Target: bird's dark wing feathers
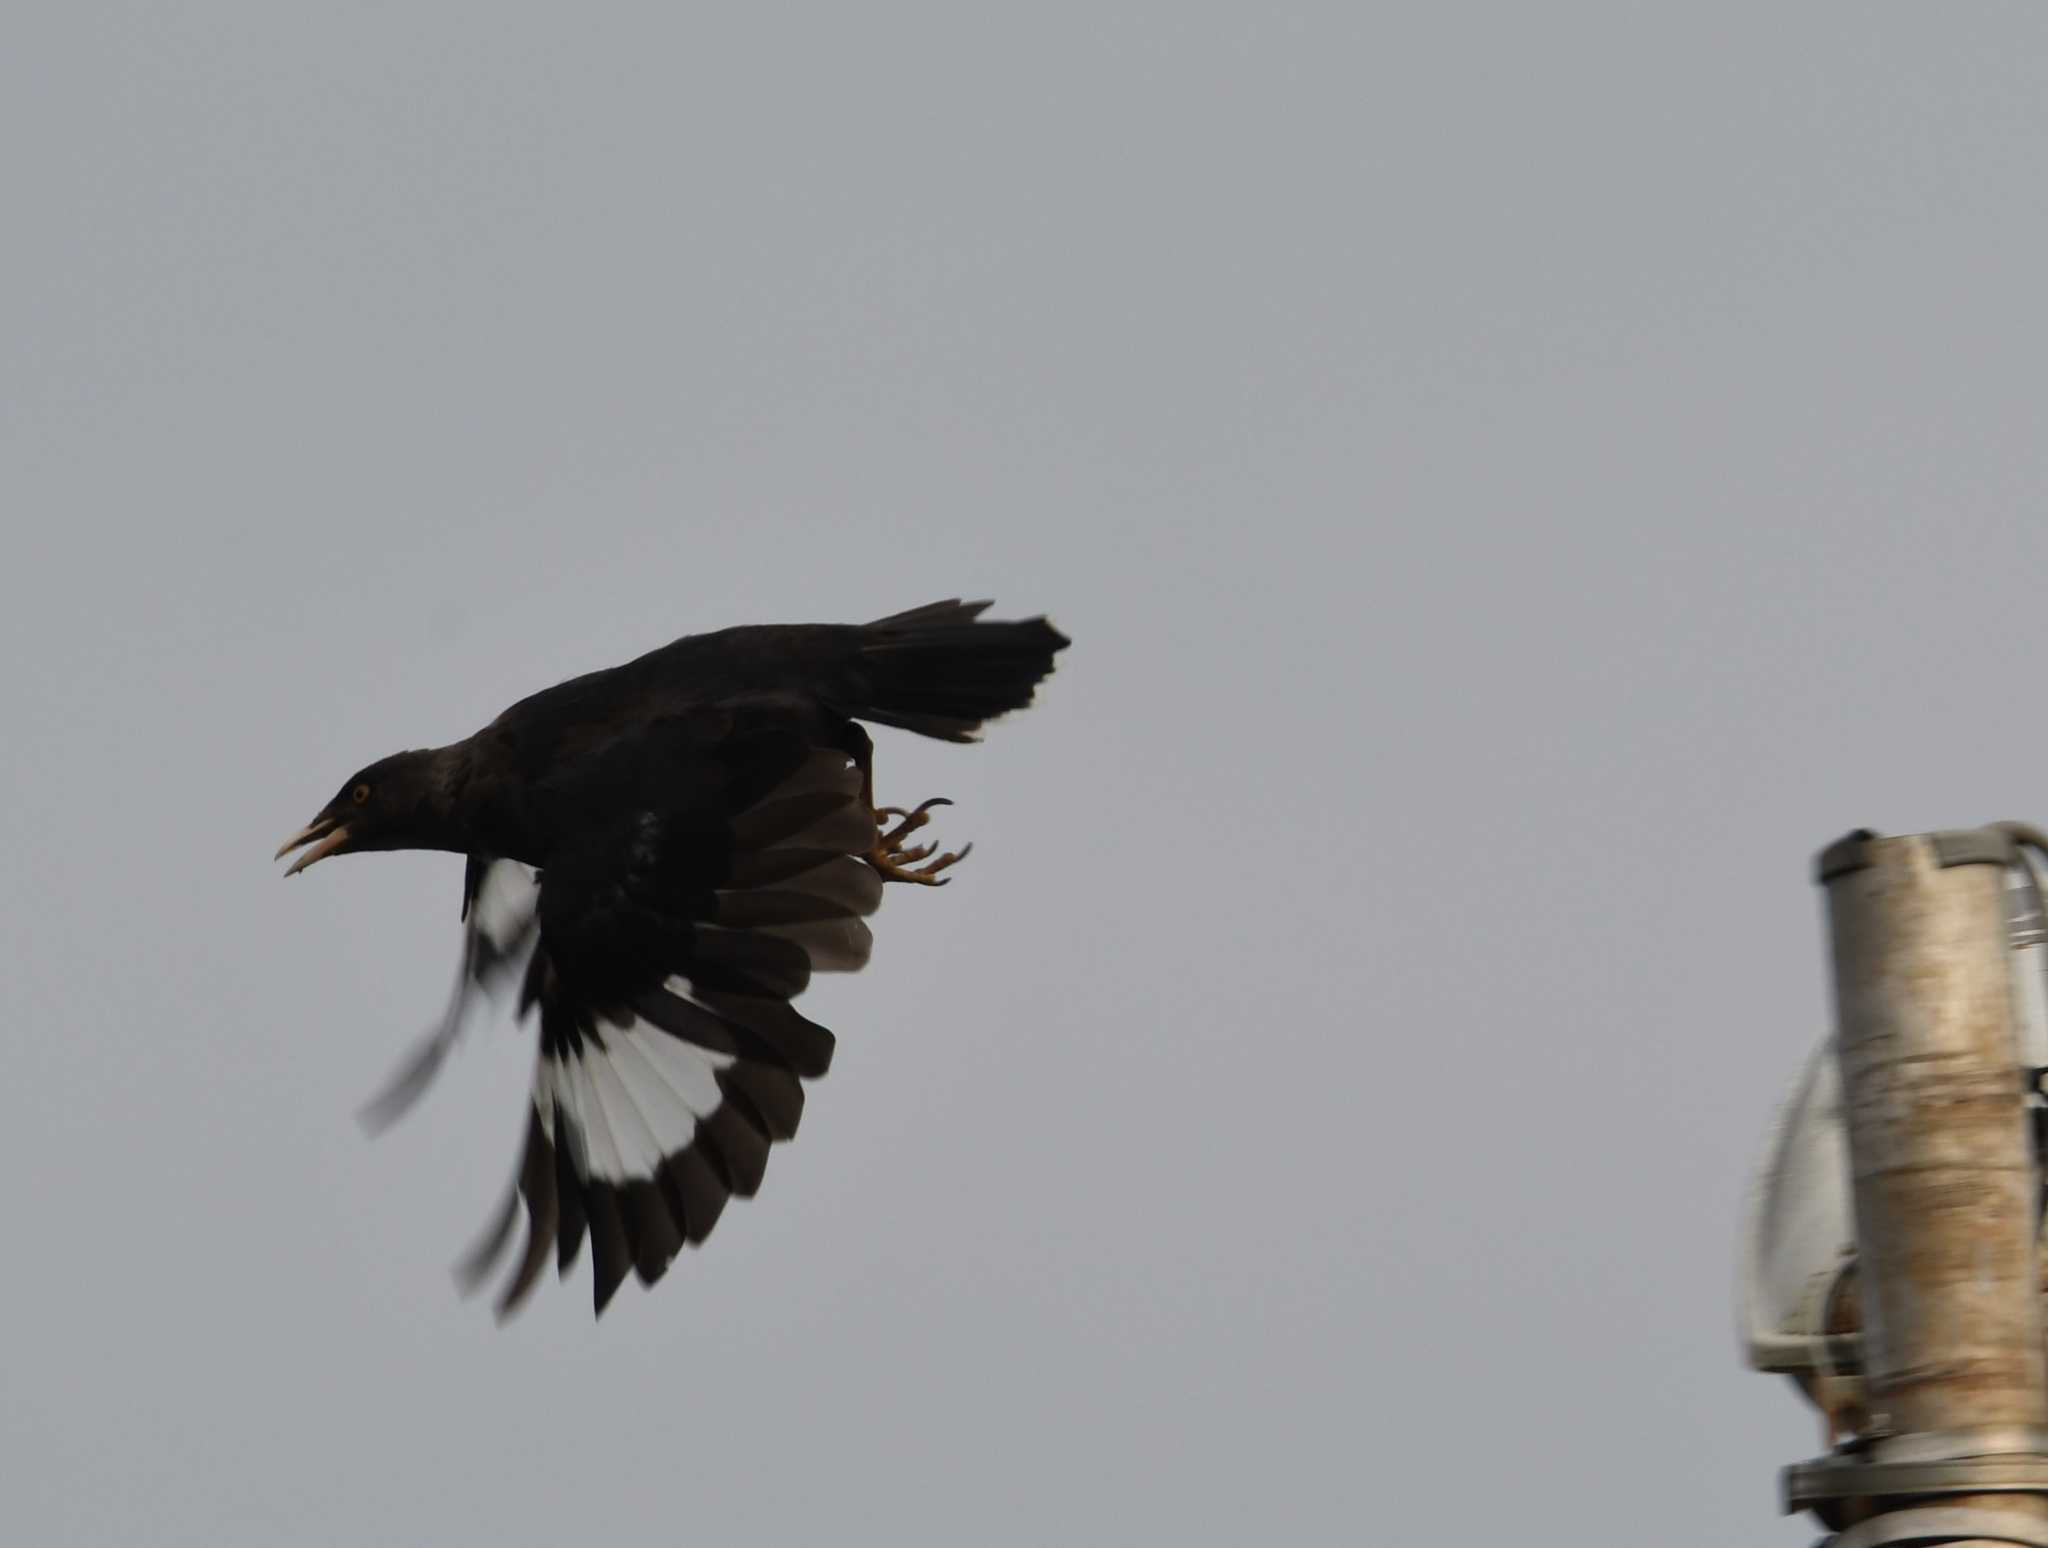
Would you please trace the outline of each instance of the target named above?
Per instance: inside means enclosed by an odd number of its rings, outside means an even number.
[[[835,1040],[789,1005],[815,971],[851,970],[865,963],[882,881],[863,857],[876,837],[859,770],[846,750],[815,744],[813,727],[755,705],[728,706],[647,727],[551,793],[558,813],[590,812],[590,825],[551,856],[538,891],[538,941],[526,968],[521,1007],[538,1011],[540,1038],[525,1143],[513,1192],[458,1274],[473,1289],[503,1257],[522,1204],[528,1237],[497,1305],[505,1316],[530,1292],[551,1253],[565,1272],[589,1236],[600,1312],[629,1271],[652,1284],[682,1247],[703,1242],[731,1195],[751,1196],[761,1184],[770,1144],[793,1136],[804,1104],[801,1081],[826,1073]]]
[[[538,934],[539,883],[533,867],[487,856],[469,856],[466,864],[462,912],[464,939],[455,984],[440,1021],[423,1036],[377,1094],[360,1110],[359,1118],[373,1133],[389,1126],[411,1108],[428,1086],[466,1025],[480,993],[494,998],[504,985],[521,974]]]

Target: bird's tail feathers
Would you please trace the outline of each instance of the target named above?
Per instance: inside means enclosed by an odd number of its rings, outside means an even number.
[[[875,621],[862,628],[857,649],[858,702],[843,706],[853,717],[955,742],[973,741],[984,721],[1031,704],[1035,686],[1053,670],[1053,656],[1070,642],[1042,616],[1018,621],[982,621],[979,617],[992,603],[953,599],[927,605]]]

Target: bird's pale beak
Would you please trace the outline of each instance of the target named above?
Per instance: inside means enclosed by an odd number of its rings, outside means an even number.
[[[291,876],[333,853],[348,841],[349,831],[345,824],[338,824],[336,818],[323,816],[290,837],[280,846],[273,858],[280,859],[295,849],[308,844],[314,845],[295,860],[284,872],[284,876]]]

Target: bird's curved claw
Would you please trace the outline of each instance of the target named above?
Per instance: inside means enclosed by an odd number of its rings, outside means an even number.
[[[956,852],[938,853],[934,859],[935,843],[907,849],[903,841],[930,821],[929,812],[934,808],[952,804],[948,798],[931,798],[911,809],[884,807],[874,809],[878,836],[867,858],[884,880],[942,887],[951,879],[939,874],[961,861],[972,851],[971,843]],[[893,828],[883,829],[884,820],[891,817],[900,819]]]

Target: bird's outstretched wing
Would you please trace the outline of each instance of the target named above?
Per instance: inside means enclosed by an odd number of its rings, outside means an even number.
[[[383,1130],[409,1110],[430,1083],[463,1030],[480,993],[492,998],[523,969],[538,932],[539,881],[534,869],[515,861],[472,855],[466,864],[462,917],[464,925],[463,949],[452,994],[439,1022],[425,1033],[376,1095],[358,1112],[362,1124],[374,1133]]]
[[[770,1144],[793,1137],[804,1104],[801,1081],[825,1074],[835,1039],[789,1005],[815,971],[857,969],[867,960],[882,881],[865,857],[877,838],[859,767],[847,752],[815,745],[815,730],[722,714],[654,726],[550,794],[566,811],[583,802],[604,818],[550,860],[538,890],[538,940],[526,969],[520,1007],[537,1012],[540,1034],[525,1141],[515,1183],[483,1239],[457,1270],[467,1289],[480,1285],[504,1256],[522,1205],[528,1238],[497,1304],[503,1317],[530,1292],[551,1253],[565,1272],[589,1235],[599,1313],[630,1270],[651,1285],[683,1246],[704,1241],[731,1195],[750,1196],[760,1187]]]

